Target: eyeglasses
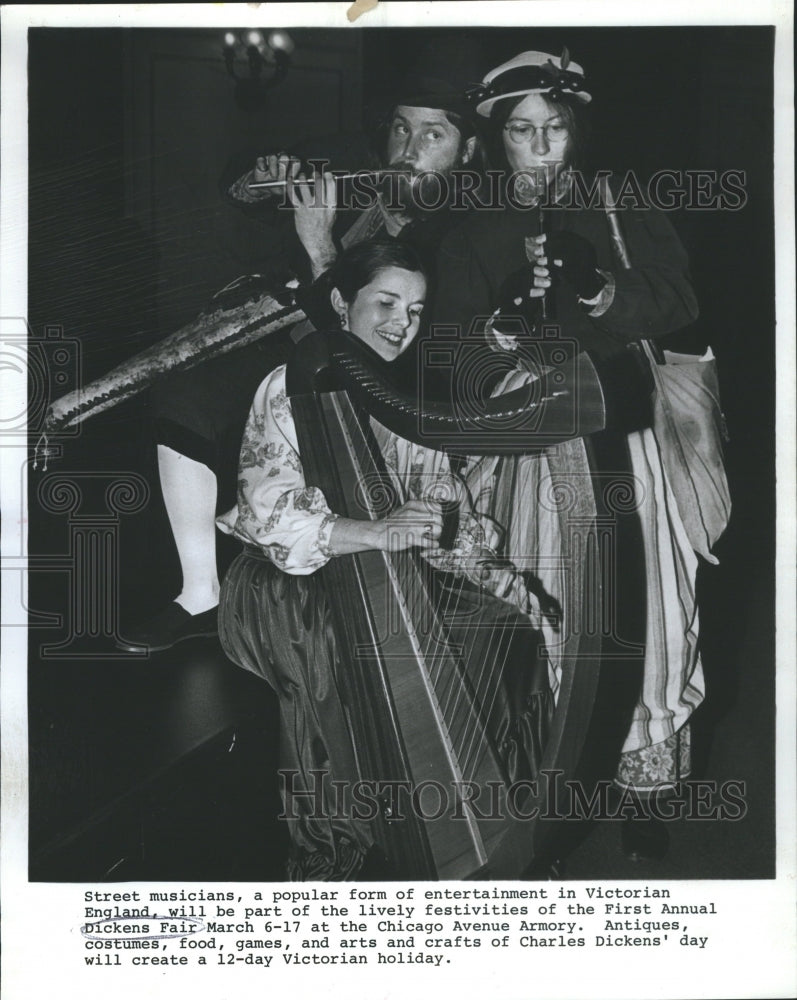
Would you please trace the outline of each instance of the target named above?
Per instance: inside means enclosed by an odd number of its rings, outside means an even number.
[[[554,144],[566,140],[569,134],[567,125],[560,121],[553,121],[538,127],[528,122],[511,122],[504,126],[504,131],[508,133],[512,142],[519,145],[530,143],[541,130],[548,144]]]

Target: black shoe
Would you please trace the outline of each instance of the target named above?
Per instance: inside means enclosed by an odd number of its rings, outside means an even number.
[[[647,818],[627,818],[623,821],[621,838],[623,854],[632,861],[655,861],[662,860],[667,854],[669,847],[669,834],[666,825],[660,820],[653,817]]]
[[[139,652],[143,650],[153,652],[165,650],[184,640],[200,637],[210,637],[218,635],[218,606],[196,615],[192,615],[175,602],[171,602],[164,610],[148,621],[140,624],[129,631],[126,639],[116,639],[116,646],[121,650],[129,652]]]

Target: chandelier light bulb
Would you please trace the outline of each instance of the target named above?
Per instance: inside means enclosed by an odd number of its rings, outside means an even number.
[[[292,38],[286,31],[280,30],[276,30],[271,32],[268,38],[268,44],[274,51],[282,51],[289,55],[295,50],[295,44]]]

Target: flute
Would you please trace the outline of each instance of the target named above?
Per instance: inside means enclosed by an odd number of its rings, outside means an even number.
[[[346,172],[328,172],[337,180],[346,180],[358,177],[371,177],[379,180],[387,176],[412,176],[408,170],[386,170]],[[268,189],[278,187],[286,187],[289,182],[315,184],[315,178],[309,178],[303,181],[298,181],[294,178],[280,180],[261,182],[253,182],[247,185],[251,189]]]

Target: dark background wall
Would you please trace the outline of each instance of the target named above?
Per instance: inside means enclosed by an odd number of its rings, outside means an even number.
[[[245,112],[237,108],[222,56],[224,31],[194,30],[84,30],[42,29],[29,32],[30,198],[30,318],[33,323],[61,322],[83,340],[86,374],[92,378],[141,344],[160,338],[192,318],[214,292],[240,274],[254,269],[267,251],[262,228],[225,204],[220,195],[220,178],[230,158],[243,150],[284,149],[305,135],[358,129],[361,115],[361,66],[359,33],[293,32],[297,45],[290,73],[261,111]]]

